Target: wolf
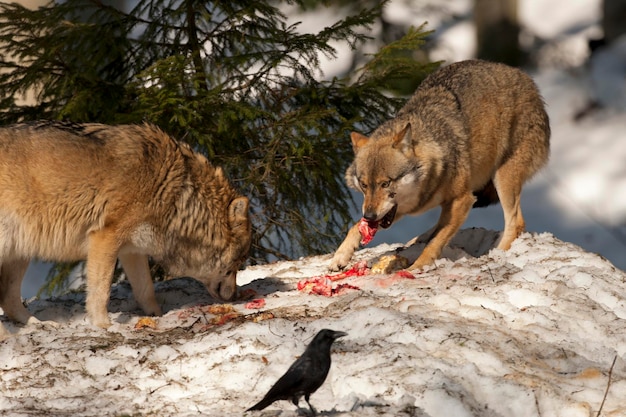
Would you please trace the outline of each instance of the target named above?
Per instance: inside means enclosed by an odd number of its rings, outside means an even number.
[[[236,274],[247,257],[251,241],[251,229],[248,198],[239,195],[226,178],[221,168],[212,166],[204,156],[150,124],[117,126],[41,121],[0,128],[0,307],[10,319],[24,324],[38,322],[22,304],[20,294],[21,283],[30,260],[65,261],[86,260],[87,290],[86,311],[91,323],[104,329],[110,326],[107,308],[114,270],[118,259],[132,287],[134,297],[146,314],[161,315],[161,310],[156,300],[148,264],[149,256],[159,263],[173,276],[189,276],[201,281],[214,299],[229,300],[236,296]],[[0,327],[0,336],[9,334],[5,327]]]
[[[442,67],[428,76],[394,118],[383,123],[368,137],[355,132],[350,133],[355,158],[344,175],[348,186],[363,193],[362,221],[353,226],[331,260],[330,270],[340,270],[348,264],[363,234],[363,242],[368,242],[379,227],[388,228],[404,214],[419,214],[438,206],[442,207],[438,223],[420,239],[428,243],[409,269],[421,269],[433,263],[440,255],[443,248],[457,232],[466,219],[472,207],[481,207],[500,202],[504,213],[504,230],[496,247],[506,251],[526,227],[520,208],[520,197],[523,184],[548,162],[549,154],[550,125],[544,102],[533,80],[521,70],[503,64],[477,60],[467,60]]]

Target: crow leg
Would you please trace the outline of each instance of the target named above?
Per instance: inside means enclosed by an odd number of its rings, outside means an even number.
[[[310,408],[311,411],[313,416],[317,415],[316,414],[316,411],[314,407],[311,404],[309,400],[310,397],[307,393],[305,396],[305,400]]]

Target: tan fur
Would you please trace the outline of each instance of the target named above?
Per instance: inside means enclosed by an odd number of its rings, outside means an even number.
[[[380,221],[385,218],[395,220],[406,214],[418,214],[437,206],[442,209],[438,223],[427,235],[428,244],[410,269],[421,268],[434,262],[440,256],[441,251],[463,224],[472,206],[482,206],[500,201],[503,207],[505,226],[498,247],[506,251],[525,228],[520,206],[521,186],[548,161],[550,129],[542,98],[530,77],[518,70],[501,64],[472,60],[457,63],[440,69],[427,77],[396,117],[377,128],[370,139],[356,132],[351,135],[355,158],[345,175],[348,185],[364,194],[363,216],[369,220]],[[350,229],[347,236],[336,252],[330,266],[333,271],[346,266],[359,244],[360,238],[357,224]]]
[[[156,301],[148,266],[148,255],[161,263],[174,276],[191,276],[204,283],[212,297],[228,300],[236,296],[236,272],[247,256],[251,239],[248,199],[237,194],[219,168],[212,167],[204,156],[192,151],[188,145],[178,142],[152,125],[129,125],[73,124],[54,122],[40,122],[0,128],[0,306],[9,318],[22,323],[36,321],[21,303],[20,290],[22,279],[29,261],[34,258],[52,261],[87,260],[87,291],[86,310],[93,324],[105,328],[110,325],[107,308],[114,267],[119,259],[139,304],[147,314],[160,314],[161,310]],[[0,327],[0,335],[7,332]]]

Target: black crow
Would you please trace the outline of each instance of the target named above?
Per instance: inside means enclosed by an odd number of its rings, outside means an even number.
[[[309,401],[310,395],[316,391],[325,381],[331,365],[331,357],[330,352],[331,346],[336,339],[348,335],[344,332],[325,329],[318,332],[305,351],[290,367],[287,371],[273,386],[261,401],[251,407],[247,411],[264,409],[275,401],[280,400],[291,400],[299,409],[299,400],[303,395],[314,416],[316,412]]]

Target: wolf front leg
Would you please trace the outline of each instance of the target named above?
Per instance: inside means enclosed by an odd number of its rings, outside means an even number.
[[[119,248],[119,244],[115,231],[105,228],[91,233],[89,237],[89,248],[87,260],[87,290],[86,309],[88,317],[93,325],[107,329],[111,324],[108,316],[107,307],[110,294],[111,286]]]
[[[358,248],[361,237],[359,230],[359,223],[357,222],[349,231],[346,237],[335,253],[331,262],[329,269],[332,271],[338,271],[346,267],[353,255],[356,249]]]
[[[457,232],[465,221],[475,201],[475,197],[471,193],[463,194],[463,196],[441,205],[441,213],[437,224],[433,230],[428,243],[418,258],[408,269],[420,269],[433,263],[440,255],[444,246],[448,243]]]
[[[148,259],[146,255],[134,253],[120,253],[119,258],[122,266],[131,285],[134,297],[145,313],[149,315],[161,315],[161,309],[156,300],[153,283],[150,274]]]

